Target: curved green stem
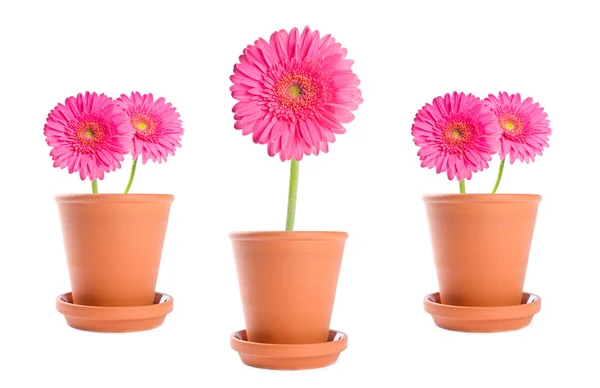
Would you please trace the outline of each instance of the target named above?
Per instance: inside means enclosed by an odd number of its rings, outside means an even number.
[[[505,163],[505,159],[502,159],[500,165],[496,182],[492,192],[492,194],[495,194],[499,186],[503,173],[503,171]]]
[[[126,188],[124,192],[127,195],[130,189],[135,175],[137,163],[137,159],[138,158],[134,159],[132,166],[128,183]]]
[[[465,194],[466,192],[466,185],[464,180],[461,180],[459,183],[460,194]]]
[[[97,194],[98,192],[98,187],[97,180],[93,180],[95,181],[92,181],[92,192],[93,194]]]
[[[299,162],[292,158],[291,160],[290,173],[289,191],[288,198],[287,217],[286,222],[286,231],[292,231],[294,228],[295,215],[297,199],[298,178],[299,168]]]

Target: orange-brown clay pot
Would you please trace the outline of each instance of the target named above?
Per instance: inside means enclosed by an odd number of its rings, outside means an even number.
[[[57,199],[72,290],[72,301],[75,305],[120,307],[153,305],[156,284],[171,204],[174,199],[172,195],[146,194],[85,194],[83,195],[57,195]]]
[[[439,286],[440,303],[446,305],[483,307],[520,305],[523,294],[523,288],[540,197],[539,195],[519,194],[457,194],[453,195],[429,195],[424,197],[428,219]]]
[[[231,234],[235,259],[246,326],[246,341],[253,343],[284,344],[299,344],[326,343],[330,332],[329,327],[347,233],[341,232],[314,232],[290,231],[288,232],[240,232]]]

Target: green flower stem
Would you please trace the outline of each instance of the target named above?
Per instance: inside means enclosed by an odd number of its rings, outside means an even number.
[[[92,193],[94,194],[98,194],[98,185],[97,180],[93,180],[95,181],[92,181]]]
[[[298,180],[299,166],[299,162],[292,158],[291,160],[289,189],[288,200],[287,216],[286,223],[286,231],[292,231],[294,228],[295,214],[296,210],[297,196]]]
[[[128,183],[126,188],[124,192],[127,195],[130,189],[135,175],[137,163],[137,159],[138,158],[134,159],[132,166]]]
[[[459,182],[460,195],[461,194],[465,194],[466,192],[466,185],[464,179]]]
[[[492,194],[495,194],[499,186],[503,173],[503,171],[505,163],[505,159],[502,159],[500,165],[496,182],[492,192]]]

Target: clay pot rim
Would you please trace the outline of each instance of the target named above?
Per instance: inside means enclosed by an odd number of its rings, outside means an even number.
[[[172,203],[175,197],[171,194],[152,194],[148,193],[136,194],[107,193],[105,194],[58,194],[55,196],[55,200],[60,203],[127,203]]]
[[[483,203],[517,203],[540,202],[542,198],[540,194],[521,194],[513,193],[515,194],[507,193],[494,194],[484,193],[475,193],[471,194],[467,193],[468,194],[427,194],[422,196],[424,201],[430,203],[470,203],[474,202]]]
[[[332,240],[336,239],[347,240],[348,236],[348,232],[330,231],[236,231],[229,234],[230,239],[235,240],[251,240],[255,241],[268,240],[291,240],[295,241],[302,240]]]
[[[250,342],[243,339],[246,335],[246,330],[241,330],[231,334],[230,339],[230,344],[232,349],[241,354],[246,354],[254,356],[269,358],[303,358],[320,357],[338,354],[347,348],[348,336],[343,332],[336,330],[329,330],[329,338],[333,338],[334,336],[339,334],[342,338],[336,341],[330,340],[320,343],[296,344],[277,344]]]

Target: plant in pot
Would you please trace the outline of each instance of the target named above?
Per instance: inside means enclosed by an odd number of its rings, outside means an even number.
[[[459,181],[459,194],[424,195],[440,293],[425,296],[424,307],[438,326],[456,331],[485,332],[515,330],[528,325],[541,306],[541,299],[536,295],[523,292],[523,288],[539,203],[542,196],[535,194],[497,194],[507,157],[512,165],[516,161],[530,163],[547,147],[551,129],[544,109],[530,98],[522,99],[520,95],[501,92],[496,96],[491,94],[484,100],[470,94],[453,92],[436,98],[417,112],[412,128],[412,133],[423,167],[435,168],[437,173],[446,173],[448,179]],[[496,182],[490,194],[466,194],[466,183],[475,173],[488,168],[488,163],[497,152],[501,160]]]
[[[335,362],[347,343],[346,335],[329,328],[347,232],[294,231],[294,225],[298,183],[299,162],[306,156],[327,152],[336,135],[346,133],[343,124],[353,121],[353,113],[363,101],[358,86],[360,81],[351,69],[353,61],[345,58],[347,51],[330,35],[321,36],[307,27],[301,32],[296,28],[274,32],[268,41],[259,39],[244,49],[233,71],[231,93],[238,102],[233,107],[235,128],[252,137],[254,143],[267,145],[268,156],[279,156],[280,161],[290,164],[289,193],[285,231],[237,232],[229,234],[232,242],[246,326],[246,330],[231,334],[231,347],[238,352],[243,362],[249,365],[272,369],[305,369],[325,366]]]
[[[138,158],[142,157],[142,164],[151,161],[161,163],[179,147],[183,130],[177,110],[163,98],[154,99],[152,94],[130,93],[115,100],[103,94],[86,92],[66,99],[64,104],[59,104],[49,113],[44,129],[47,144],[52,148],[50,154],[55,166],[78,174],[81,180],[91,182],[91,194],[64,194],[56,195],[72,291],[57,297],[56,307],[65,317],[70,326],[84,330],[104,332],[121,332],[146,330],[159,326],[173,307],[173,297],[155,291],[172,198],[169,194],[129,194],[135,174]],[[123,194],[99,194],[98,183],[110,172],[120,168],[121,164],[127,154],[132,156],[133,162],[128,182]]]

